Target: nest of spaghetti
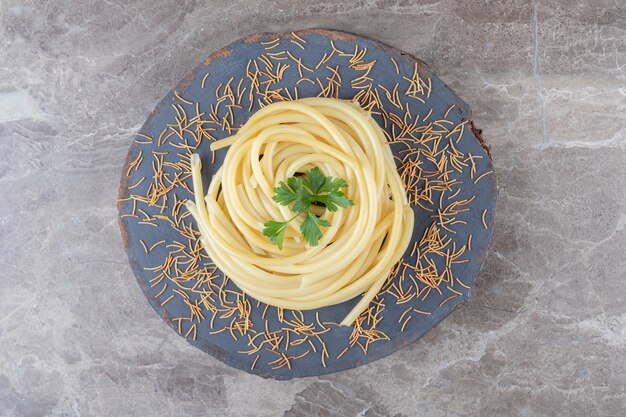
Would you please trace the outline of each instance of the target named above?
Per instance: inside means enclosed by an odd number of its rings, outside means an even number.
[[[231,137],[212,143],[212,150],[229,147],[222,165],[213,177],[205,194],[202,182],[200,157],[195,153],[191,160],[195,201],[188,201],[186,205],[198,224],[204,248],[217,267],[248,295],[264,303],[281,308],[304,310],[322,308],[362,296],[341,324],[350,325],[369,304],[385,283],[394,265],[404,254],[412,238],[414,214],[408,203],[405,191],[383,131],[369,113],[352,102],[329,98],[307,98],[270,104],[257,112]],[[313,246],[301,236],[300,227],[306,217],[273,200],[275,185],[316,168],[325,175],[346,180],[345,195],[354,203],[350,208],[333,211],[318,207],[316,214],[326,225],[317,245]],[[289,221],[281,249],[263,233],[264,224],[269,220]]]

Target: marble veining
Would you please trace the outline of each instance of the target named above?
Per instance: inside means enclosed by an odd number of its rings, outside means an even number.
[[[620,416],[626,408],[626,169],[626,9],[622,1],[515,0],[490,2],[453,0],[239,1],[133,1],[5,0],[0,4],[0,259],[0,416],[369,416]],[[227,367],[187,344],[155,315],[136,284],[122,248],[116,217],[115,198],[130,133],[138,129],[158,100],[207,54],[247,34],[264,31],[287,31],[311,27],[338,29],[373,37],[420,57],[472,107],[475,120],[492,149],[500,190],[493,242],[471,300],[418,342],[378,362],[341,373],[284,382],[266,381]]]

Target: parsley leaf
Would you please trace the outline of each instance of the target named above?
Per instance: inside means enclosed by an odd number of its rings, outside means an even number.
[[[345,180],[339,178],[327,177],[316,167],[306,172],[304,176],[288,178],[286,182],[281,181],[274,189],[273,201],[286,207],[293,203],[292,210],[296,215],[291,219],[285,222],[269,221],[264,224],[263,235],[268,236],[273,243],[277,244],[278,248],[282,250],[284,235],[288,224],[300,214],[307,214],[300,227],[300,231],[308,243],[312,246],[317,246],[323,234],[319,227],[330,227],[331,225],[328,221],[318,217],[310,211],[311,203],[317,203],[323,205],[331,212],[336,212],[339,207],[346,208],[354,204],[352,200],[348,199],[340,189],[348,186]]]
[[[292,208],[294,212],[301,213],[308,209],[311,203],[310,198],[310,193],[303,186],[304,180],[300,177],[290,177],[285,184],[282,180],[274,190],[275,195],[272,198],[274,201],[282,205],[287,206],[292,203],[295,203]]]
[[[269,221],[264,224],[263,235],[268,236],[272,242],[278,246],[278,248],[282,250],[283,244],[284,235],[287,227],[290,221],[281,222],[273,221]]]
[[[346,181],[341,178],[326,177],[323,185],[320,191],[323,192],[329,192],[343,188],[348,186],[346,182]]]
[[[301,225],[300,230],[302,234],[305,238],[308,243],[312,246],[318,246],[319,240],[323,235],[321,231],[318,226],[328,227],[332,225],[327,221],[323,219],[319,218],[315,215],[313,213],[309,212],[307,216]]]
[[[313,201],[319,203],[324,204],[329,211],[334,212],[338,211],[338,207],[346,208],[354,204],[353,202],[346,197],[343,192],[339,191],[334,191],[324,195],[319,195],[313,196]]]
[[[304,181],[305,186],[314,194],[319,193],[321,188],[325,183],[327,179],[332,179],[332,177],[325,177],[317,167],[316,167],[311,170],[307,171],[305,180]]]
[[[294,177],[292,177],[287,180],[287,184],[281,181],[273,190],[275,194],[273,198],[274,201],[282,205],[288,205],[292,203],[298,199],[298,194],[302,187],[301,181],[297,181],[299,180]]]
[[[292,208],[293,211],[297,213],[302,213],[309,209],[311,204],[312,203],[310,194],[305,190],[302,190],[302,191],[299,196]]]

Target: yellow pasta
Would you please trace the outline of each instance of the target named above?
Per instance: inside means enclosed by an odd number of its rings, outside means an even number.
[[[240,288],[255,299],[277,307],[300,310],[315,309],[340,303],[362,294],[362,298],[340,324],[349,326],[368,305],[382,287],[391,269],[404,253],[412,237],[414,216],[383,132],[370,115],[354,103],[330,98],[306,98],[293,101],[273,103],[258,111],[231,137],[212,143],[212,150],[230,146],[222,166],[213,177],[205,196],[200,172],[201,160],[195,153],[191,159],[195,202],[189,201],[185,204],[198,224],[205,250],[214,263]],[[304,216],[298,217],[290,223],[281,250],[263,234],[263,224],[269,220],[285,221],[295,216],[290,208],[272,202],[273,189],[278,183],[315,167],[325,175],[344,179],[348,184],[346,195],[354,202],[354,206],[333,212],[323,209],[317,214],[330,223],[317,246],[311,247],[301,236],[299,228]]]

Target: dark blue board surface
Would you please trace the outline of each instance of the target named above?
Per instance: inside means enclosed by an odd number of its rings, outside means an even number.
[[[132,269],[149,302],[162,318],[193,345],[230,365],[261,376],[283,379],[324,374],[352,368],[386,356],[416,340],[442,320],[456,307],[470,297],[471,289],[480,270],[492,233],[497,187],[490,156],[471,120],[470,108],[462,101],[422,63],[409,55],[375,41],[342,32],[322,30],[307,30],[290,34],[258,34],[241,40],[210,56],[164,97],[147,119],[131,146],[123,173],[119,196],[120,225]],[[459,194],[433,195],[431,211],[414,204],[415,219],[414,240],[419,241],[431,223],[440,203],[474,198],[457,217],[460,221],[448,235],[458,248],[466,245],[471,234],[471,250],[465,250],[462,263],[452,265],[453,275],[463,281],[464,286],[440,287],[442,293],[433,292],[423,300],[417,296],[407,303],[399,303],[387,293],[378,298],[386,305],[377,328],[389,338],[369,344],[366,354],[358,345],[350,346],[351,327],[340,327],[323,323],[340,322],[358,300],[354,299],[339,305],[301,313],[283,312],[285,319],[299,319],[319,330],[327,328],[319,338],[286,348],[286,342],[273,350],[293,356],[305,355],[281,367],[276,367],[277,354],[263,348],[253,354],[240,353],[250,349],[249,339],[262,331],[289,333],[278,319],[278,310],[250,301],[252,330],[244,336],[237,332],[217,331],[232,323],[233,316],[211,319],[212,314],[199,304],[203,315],[190,314],[189,303],[194,304],[202,297],[202,291],[185,290],[195,285],[169,276],[159,278],[155,267],[163,263],[172,250],[172,242],[183,240],[168,220],[175,194],[178,201],[194,197],[184,188],[177,185],[167,192],[167,205],[161,197],[156,205],[134,200],[132,196],[147,194],[154,175],[154,160],[176,163],[183,151],[176,143],[195,143],[192,136],[160,135],[168,125],[174,125],[182,107],[192,120],[198,110],[208,114],[218,101],[215,91],[229,85],[236,92],[239,79],[248,80],[249,62],[264,54],[272,57],[273,71],[280,71],[280,65],[289,65],[271,88],[289,88],[293,97],[296,86],[300,97],[317,96],[336,70],[342,78],[338,93],[339,98],[352,99],[361,89],[363,85],[350,83],[364,72],[356,71],[350,61],[356,55],[363,54],[362,62],[375,62],[365,81],[378,90],[386,109],[403,118],[408,107],[412,118],[419,115],[422,120],[432,110],[427,123],[445,118],[454,126],[465,123],[465,128],[457,133],[454,144],[462,154],[475,156],[476,172],[471,174],[470,167],[448,174],[461,183]],[[226,149],[217,152],[213,163],[208,141],[205,137],[195,150],[203,158],[203,179],[206,186],[223,161]],[[260,106],[256,101],[251,110],[245,98],[241,106],[222,107],[218,115],[232,110],[232,126],[242,125]],[[417,67],[423,80],[429,80],[430,90],[411,98],[403,94]],[[416,314],[407,322],[398,320],[409,306],[430,314]],[[216,128],[209,133],[218,140],[230,135],[227,129]],[[402,110],[393,106],[393,89],[397,84]],[[333,47],[346,54],[336,53],[326,62],[318,66],[323,57],[333,52]],[[176,168],[162,167],[171,179],[178,173]],[[416,257],[410,255],[412,243],[404,257],[406,263],[413,263]],[[426,159],[420,162],[423,169],[433,169],[433,162]],[[391,144],[395,154],[400,155],[404,145]],[[387,121],[386,131],[393,136],[393,124]],[[321,360],[322,340],[328,355]],[[231,281],[224,288],[239,291]],[[378,123],[385,125],[380,115],[374,115]],[[139,222],[147,216],[152,219],[148,224]],[[144,212],[134,217],[139,207]],[[302,82],[304,76],[314,81]],[[304,70],[293,57],[300,59]],[[179,319],[190,315],[189,321]],[[247,85],[242,81],[240,91]],[[392,94],[387,98],[385,88]],[[248,91],[240,95],[248,98]]]

